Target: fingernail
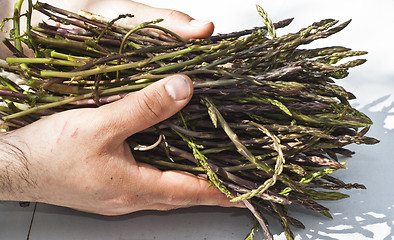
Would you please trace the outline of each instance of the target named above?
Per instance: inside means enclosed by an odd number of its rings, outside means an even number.
[[[209,23],[210,23],[210,21],[200,20],[192,20],[188,23],[192,25],[192,26],[199,27],[203,26],[205,25]]]
[[[191,90],[190,85],[188,79],[181,75],[174,75],[176,76],[172,76],[170,80],[165,83],[165,88],[168,94],[176,101],[184,100],[190,97],[191,95]]]

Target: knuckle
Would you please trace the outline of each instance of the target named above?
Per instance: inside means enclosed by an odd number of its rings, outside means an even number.
[[[132,206],[135,201],[136,200],[134,200],[129,196],[122,195],[118,197],[115,202],[118,207],[124,208],[128,208]]]
[[[195,191],[193,204],[198,205],[203,205],[204,201],[204,196],[203,198],[204,192],[205,191],[207,191],[207,189],[205,189],[205,184],[201,180],[197,180],[198,184],[196,184],[197,188],[197,190]]]
[[[199,205],[203,205],[204,203],[204,198],[205,194],[204,193],[204,189],[200,182],[196,183],[193,185],[189,186],[189,190],[181,194],[179,192],[175,192],[167,196],[167,202],[174,205],[185,206]]]
[[[167,196],[167,203],[172,204],[177,204],[175,205],[183,204],[183,203],[185,199],[184,199],[177,194],[175,193],[173,193]]]
[[[159,92],[157,91],[153,91],[153,94],[151,91],[150,93],[142,92],[141,97],[137,99],[138,109],[140,112],[141,117],[142,117],[147,121],[152,122],[152,119],[160,119],[161,113],[163,111],[162,98]]]
[[[185,15],[185,14],[177,10],[170,10],[168,15],[171,17],[177,16],[181,16]]]

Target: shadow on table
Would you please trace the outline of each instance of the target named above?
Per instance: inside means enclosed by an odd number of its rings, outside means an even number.
[[[59,239],[59,236],[77,240],[102,240],[106,239],[127,240],[151,240],[155,239],[160,240],[186,239],[191,240],[239,240],[244,238],[251,228],[252,224],[248,210],[244,209],[234,209],[214,207],[195,207],[184,209],[178,209],[164,212],[154,211],[143,211],[121,216],[109,217],[83,213],[64,208],[42,204],[41,203],[36,215],[30,240],[43,239]]]
[[[345,239],[356,239],[392,240],[394,236],[394,195],[392,188],[394,181],[394,175],[392,171],[394,164],[393,150],[394,146],[394,130],[385,128],[385,121],[394,115],[394,102],[387,106],[378,112],[372,112],[369,110],[384,102],[391,96],[385,96],[365,106],[360,110],[367,115],[375,122],[367,135],[379,139],[381,143],[371,146],[359,146],[357,145],[349,147],[357,153],[352,158],[346,159],[348,169],[339,171],[334,174],[346,182],[358,182],[364,184],[368,190],[352,190],[343,192],[350,195],[350,198],[339,201],[321,203],[329,208],[335,220],[326,219],[318,214],[309,212],[298,209],[293,209],[294,216],[303,222],[306,226],[306,230],[295,230],[295,234],[301,239],[320,239],[324,240]]]

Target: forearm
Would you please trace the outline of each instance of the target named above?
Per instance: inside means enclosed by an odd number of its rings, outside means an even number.
[[[30,173],[31,169],[29,161],[26,156],[23,150],[23,142],[17,140],[15,136],[11,133],[1,133],[0,136],[0,200],[30,201],[31,199],[29,192],[33,188],[35,184],[31,177]]]

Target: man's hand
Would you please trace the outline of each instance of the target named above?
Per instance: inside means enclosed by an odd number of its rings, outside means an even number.
[[[193,89],[191,79],[182,75],[175,75],[157,82],[140,91],[132,93],[121,100],[98,108],[81,109],[62,112],[48,117],[22,128],[0,136],[0,200],[38,201],[105,215],[118,215],[146,209],[162,210],[199,205],[242,206],[231,202],[220,191],[213,187],[205,180],[185,172],[177,171],[161,171],[147,164],[136,162],[128,145],[125,141],[128,137],[168,118],[183,108],[192,97]],[[137,22],[159,18],[165,18],[164,24],[185,38],[208,37],[214,29],[212,23],[195,21],[187,15],[169,10],[159,9],[128,1],[122,4],[141,15],[133,20]],[[105,1],[113,5],[116,1]]]
[[[41,2],[45,2],[60,8],[75,12],[79,10],[83,10],[109,17],[116,18],[119,14],[130,13],[134,15],[134,17],[130,19],[126,19],[130,24],[136,26],[142,22],[151,21],[161,18],[165,20],[159,24],[173,31],[186,40],[194,38],[204,38],[208,37],[213,33],[214,27],[212,22],[201,20],[196,20],[189,16],[181,12],[169,9],[156,8],[136,2],[128,0],[52,0],[41,0]],[[12,17],[13,11],[14,1],[10,0],[0,0],[0,19],[7,17]],[[11,52],[0,42],[0,58],[3,59],[6,57],[10,56]],[[42,14],[35,13],[33,16],[32,24],[35,25],[42,20],[46,21],[47,17]],[[8,22],[3,30],[9,30],[12,26],[11,22]],[[0,33],[0,40],[8,36],[8,33]],[[26,29],[23,24],[22,30]]]
[[[196,20],[189,16],[181,12],[169,9],[156,8],[132,1],[128,0],[103,0],[99,1],[95,0],[90,0],[90,4],[86,6],[89,11],[106,16],[117,17],[119,13],[125,13],[125,8],[130,13],[134,15],[134,17],[128,20],[130,24],[137,25],[143,22],[151,21],[160,18],[165,20],[159,24],[175,32],[183,38],[187,40],[189,39],[204,38],[210,37],[214,30],[214,26],[212,22],[201,20]]]
[[[157,82],[142,90],[131,94],[119,101],[93,109],[80,109],[62,112],[38,121],[8,134],[8,141],[13,145],[17,145],[25,155],[25,165],[20,167],[26,167],[24,178],[29,180],[22,189],[15,189],[10,200],[38,201],[106,215],[117,215],[147,209],[165,210],[196,205],[209,205],[236,206],[214,187],[210,187],[207,181],[190,174],[179,171],[161,171],[147,164],[136,162],[128,145],[125,141],[127,137],[166,119],[177,112],[189,102],[193,91],[191,80],[184,75],[174,75]]]

